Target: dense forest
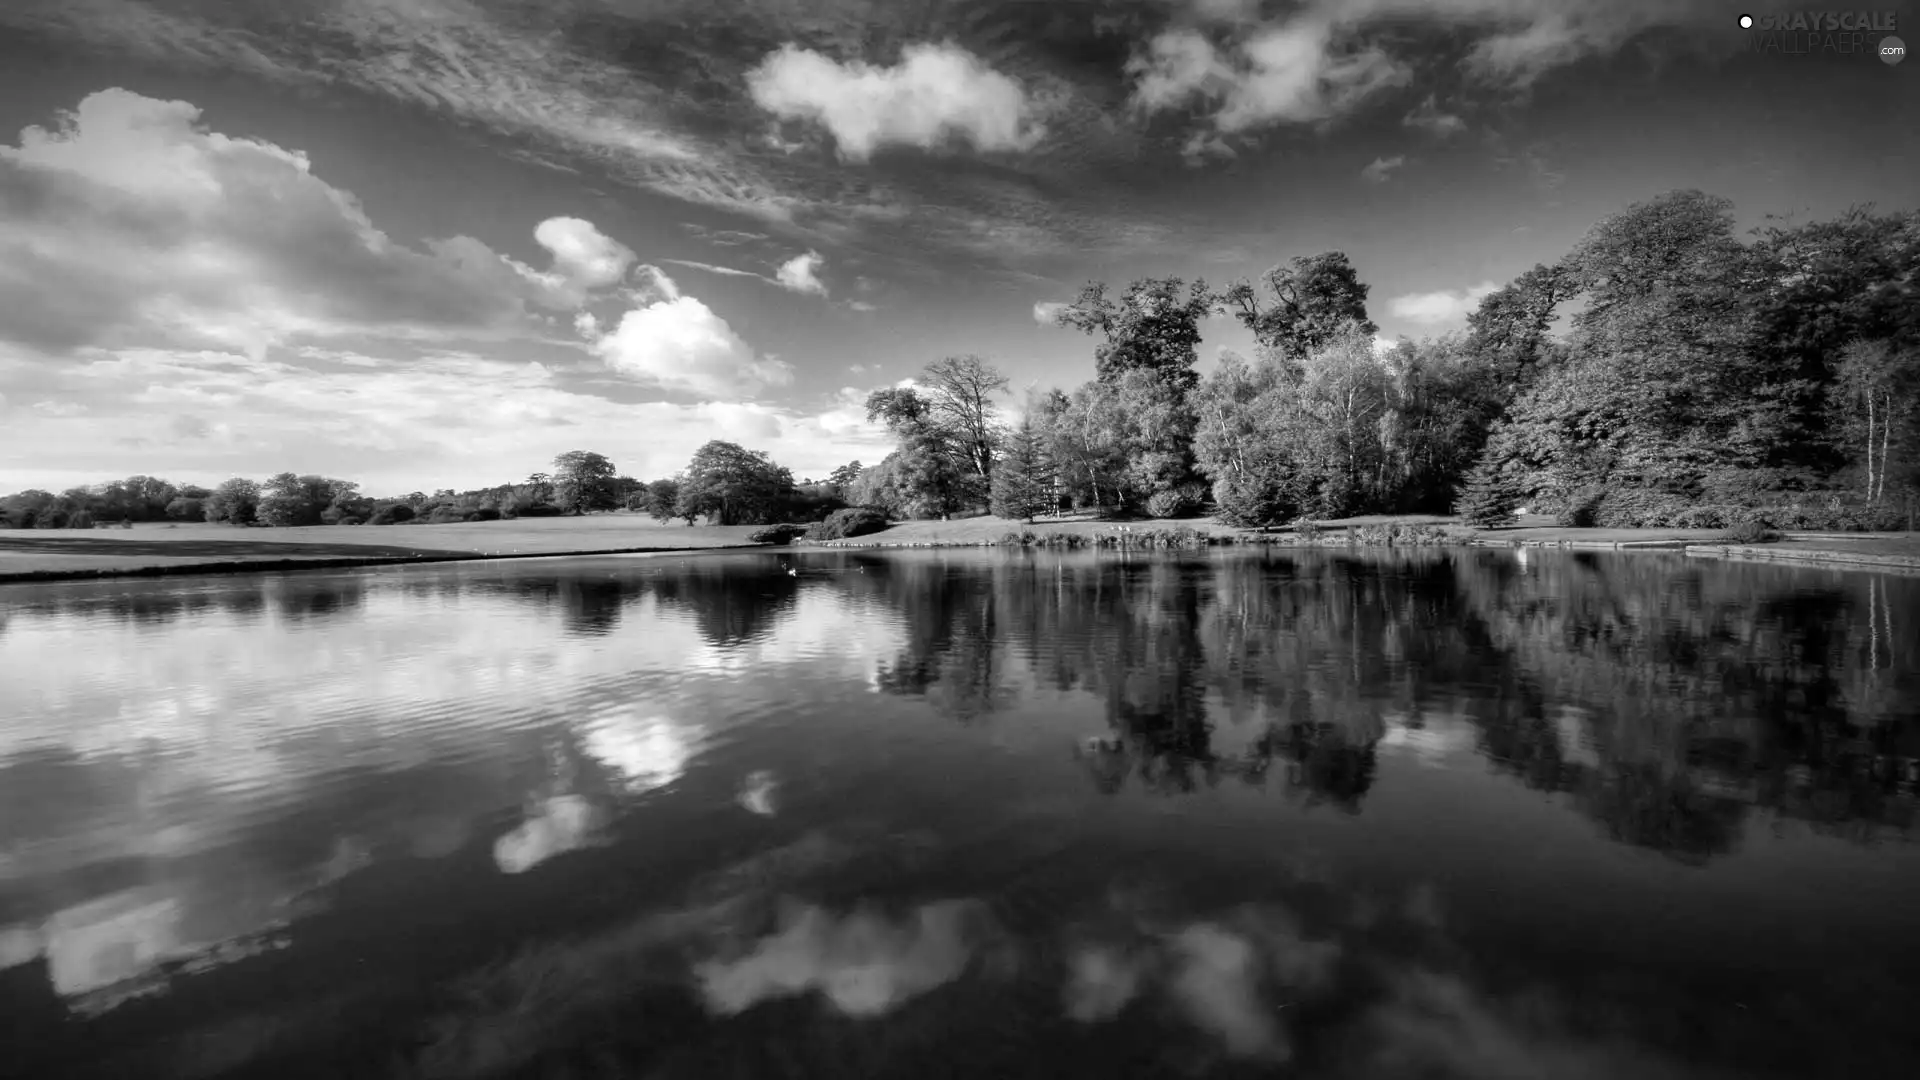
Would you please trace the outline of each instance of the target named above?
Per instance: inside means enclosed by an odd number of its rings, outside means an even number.
[[[546,472],[489,489],[373,500],[348,481],[283,473],[262,483],[236,477],[213,489],[178,487],[147,476],[57,494],[31,490],[0,500],[0,518],[13,527],[66,528],[159,519],[278,525],[437,522],[631,508],[665,521],[747,524],[818,520],[845,506],[869,507],[895,519],[991,512],[1024,521],[1068,511],[1175,518],[1209,512],[1242,527],[1365,513],[1455,512],[1474,525],[1500,525],[1522,505],[1558,514],[1565,525],[1722,527],[1752,520],[1777,528],[1907,528],[1920,480],[1920,213],[1855,208],[1826,221],[1773,221],[1743,239],[1727,200],[1690,189],[1665,194],[1597,223],[1558,263],[1537,265],[1482,300],[1463,332],[1380,347],[1367,311],[1368,287],[1342,252],[1305,256],[1220,292],[1173,277],[1135,281],[1117,296],[1091,282],[1057,321],[1094,339],[1094,378],[1078,387],[1048,389],[1013,410],[1006,376],[978,356],[953,356],[930,363],[911,386],[874,392],[866,408],[897,437],[897,447],[875,466],[852,462],[823,479],[796,480],[768,454],[717,440],[701,448],[681,474],[647,483],[621,475],[603,455],[573,450]],[[1205,379],[1196,370],[1204,320],[1230,314],[1254,334],[1254,356],[1227,353]]]

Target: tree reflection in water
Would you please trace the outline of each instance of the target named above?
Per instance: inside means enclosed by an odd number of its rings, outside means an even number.
[[[1859,575],[1810,587],[1776,569],[1645,553],[1629,558],[1538,552],[1524,568],[1511,552],[1425,550],[1094,559],[1037,552],[904,560],[835,582],[899,612],[906,622],[898,654],[877,667],[880,690],[923,699],[954,719],[973,721],[1037,689],[1087,692],[1101,700],[1112,734],[1087,741],[1075,751],[1096,790],[1182,794],[1231,779],[1356,813],[1375,781],[1388,720],[1416,732],[1430,715],[1464,716],[1482,756],[1529,788],[1564,795],[1611,837],[1694,863],[1735,848],[1753,807],[1861,840],[1913,824],[1920,743],[1909,701],[1920,700],[1920,640],[1896,615],[1920,607],[1920,581]]]

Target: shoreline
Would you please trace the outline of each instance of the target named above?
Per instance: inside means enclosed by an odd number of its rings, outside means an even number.
[[[450,552],[424,555],[329,556],[246,559],[124,567],[76,568],[0,572],[0,585],[26,584],[247,573],[282,573],[309,570],[335,570],[367,567],[608,556],[613,555],[695,553],[765,548],[763,543],[689,547],[636,547],[549,552],[481,553]]]
[[[783,551],[1015,547],[1040,550],[1169,551],[1208,547],[1365,548],[1496,548],[1682,552],[1685,556],[1881,572],[1920,573],[1920,552],[1912,555],[1849,550],[1843,544],[1888,539],[1878,535],[1788,534],[1780,541],[1763,545],[1720,543],[1698,536],[1673,536],[1673,530],[1645,530],[1655,535],[1645,539],[1617,537],[1586,539],[1562,534],[1570,530],[1521,527],[1515,535],[1446,526],[1446,537],[1400,544],[1358,539],[1356,526],[1328,526],[1319,536],[1303,537],[1295,533],[1256,533],[1187,526],[1184,546],[1157,542],[1179,526],[1141,528],[1138,533],[1117,531],[1107,524],[1074,530],[1073,543],[1007,544],[1002,537],[912,537],[911,532],[933,532],[937,523],[907,523],[909,535],[889,540],[885,535],[780,545],[753,543],[660,544],[509,552],[440,550],[425,553],[325,554],[274,557],[270,551],[241,557],[193,559],[191,555],[163,557],[184,560],[143,565],[75,566],[0,572],[0,585],[53,583],[256,573],[269,574],[425,564],[768,549]]]

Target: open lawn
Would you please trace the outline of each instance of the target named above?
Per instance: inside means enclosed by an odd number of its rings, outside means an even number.
[[[274,528],[239,528],[222,525],[145,523],[128,529],[58,530],[0,530],[0,581],[104,575],[197,572],[241,566],[256,569],[333,566],[498,557],[704,549],[745,545],[752,526],[700,527],[661,524],[638,514],[617,513],[574,517],[422,525]]]

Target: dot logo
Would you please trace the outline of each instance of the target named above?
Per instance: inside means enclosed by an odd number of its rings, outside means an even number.
[[[1905,58],[1906,50],[1903,40],[1895,36],[1890,35],[1880,40],[1878,48],[1879,55],[1883,62],[1891,66],[1899,64]]]
[[[1738,23],[1742,29],[1751,29],[1754,25],[1754,19],[1751,15],[1743,14],[1739,16]]]

